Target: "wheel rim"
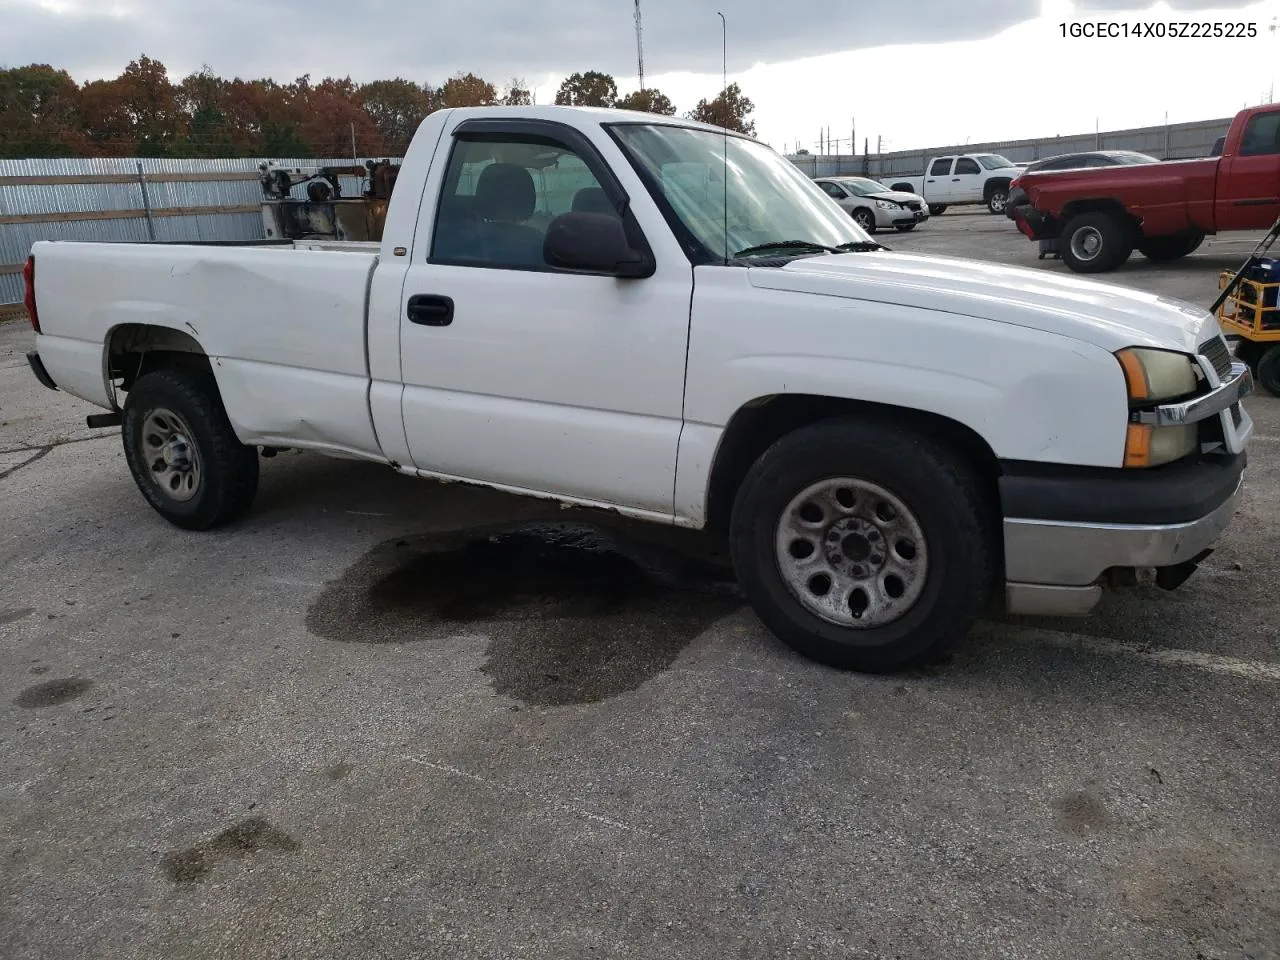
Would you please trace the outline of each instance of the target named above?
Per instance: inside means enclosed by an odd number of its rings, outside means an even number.
[[[1003,212],[1007,203],[1007,194],[1002,192],[992,193],[989,203],[992,210],[996,212]]]
[[[1071,238],[1070,247],[1072,253],[1079,261],[1092,261],[1101,253],[1104,241],[1101,233],[1096,227],[1086,226],[1075,231]]]
[[[807,611],[828,622],[853,629],[869,629],[884,626],[904,616],[918,600],[928,576],[929,560],[923,529],[912,511],[895,495],[874,483],[854,478],[832,478],[811,485],[792,500],[781,514],[776,530],[775,545],[778,568],[790,592]]]
[[[869,229],[872,225],[872,217],[867,213],[863,211],[859,211],[854,214],[855,222],[864,229]]]
[[[168,498],[177,502],[187,502],[199,493],[202,475],[202,465],[199,451],[192,437],[192,432],[180,416],[165,408],[151,410],[143,422],[141,436],[149,476],[158,489]]]

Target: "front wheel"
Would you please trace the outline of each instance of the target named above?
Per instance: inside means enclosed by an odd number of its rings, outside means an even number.
[[[756,614],[782,641],[807,658],[835,667],[872,672],[893,671],[924,659],[966,634],[989,597],[994,570],[990,510],[974,472],[958,457],[924,437],[888,424],[841,419],[805,428],[780,439],[755,463],[737,494],[731,521],[731,552],[740,583]]]
[[[228,419],[212,375],[202,370],[175,368],[155,371],[140,378],[128,393],[123,413],[122,438],[125,455],[135,481],[147,501],[169,522],[184,529],[205,530],[237,518],[247,511],[255,498],[259,477],[257,449],[240,444]]]
[[[1280,397],[1280,346],[1271,346],[1264,349],[1256,362],[1256,370],[1259,383],[1273,396]]]
[[[867,233],[872,234],[876,232],[876,224],[874,214],[869,210],[865,208],[859,208],[853,211],[852,216],[855,222]]]
[[[944,204],[930,204],[929,207],[930,214],[933,216],[939,216],[943,214],[948,207]]]

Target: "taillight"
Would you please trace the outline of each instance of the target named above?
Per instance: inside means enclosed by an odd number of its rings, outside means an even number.
[[[29,257],[22,271],[25,283],[24,305],[33,328],[36,333],[41,333],[36,306],[35,285],[35,266],[34,255]]]

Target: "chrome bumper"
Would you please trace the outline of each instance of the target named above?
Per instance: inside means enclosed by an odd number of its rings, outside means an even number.
[[[1230,374],[1216,387],[1208,393],[1185,402],[1161,405],[1150,411],[1139,414],[1138,422],[1160,426],[1175,426],[1193,423],[1221,414],[1251,394],[1254,388],[1251,372],[1246,364],[1233,361]]]
[[[1230,523],[1243,490],[1243,475],[1230,498],[1204,517],[1186,523],[1162,525],[1095,524],[1015,519],[1004,520],[1006,582],[1006,607],[1011,614],[1081,616],[1089,613],[1101,598],[1102,588],[1097,582],[1112,568],[1168,568],[1193,561],[1215,542]]]

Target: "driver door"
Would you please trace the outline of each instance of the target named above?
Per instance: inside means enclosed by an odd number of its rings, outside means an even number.
[[[656,273],[642,280],[569,272],[546,265],[541,245],[551,220],[569,211],[619,214],[627,196],[598,150],[581,132],[559,123],[518,119],[480,119],[463,117],[442,138],[427,185],[401,299],[402,412],[406,439],[414,465],[425,473],[664,516],[672,515],[676,454],[681,428],[692,283],[690,263],[656,256]],[[648,244],[633,216],[626,219],[635,244]]]
[[[983,182],[982,169],[977,161],[969,157],[961,157],[956,160],[949,186],[949,199],[954,203],[980,202],[983,198]]]

